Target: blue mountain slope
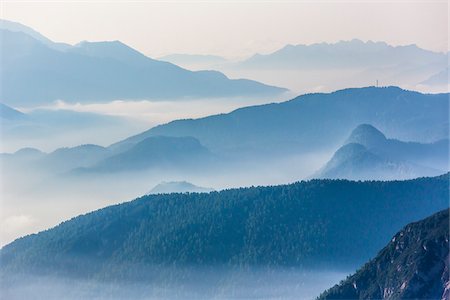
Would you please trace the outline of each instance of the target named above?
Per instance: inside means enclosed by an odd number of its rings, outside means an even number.
[[[161,99],[187,97],[211,97],[276,95],[285,92],[285,89],[269,86],[250,80],[233,80],[229,79],[219,72],[205,71],[201,72],[192,72],[166,62],[162,62],[148,58],[131,48],[119,42],[107,42],[91,43],[85,42],[64,51],[55,50],[44,43],[22,32],[15,32],[7,30],[0,30],[2,38],[2,67],[0,75],[3,80],[2,99],[5,104],[27,106],[48,103],[58,99],[69,101],[85,102],[94,101],[99,102],[120,99]]]
[[[216,115],[198,119],[179,120],[155,127],[147,131],[112,145],[113,148],[134,144],[148,137],[157,135],[174,136],[191,136],[196,138],[205,146],[217,153],[242,155],[246,153],[252,156],[267,153],[297,153],[336,149],[347,137],[349,132],[362,123],[370,123],[389,135],[403,140],[433,142],[448,136],[449,94],[423,94],[394,87],[381,88],[367,87],[368,88],[347,89],[327,94],[320,93],[303,95],[287,102],[242,108],[227,114]]]
[[[25,114],[19,111],[1,103],[0,104],[0,120],[3,121],[21,121],[27,118]]]
[[[134,145],[130,148],[111,156],[97,162],[88,168],[79,171],[86,172],[103,172],[136,171],[148,169],[157,169],[166,170],[173,169],[180,170],[185,169],[194,170],[206,166],[215,160],[215,156],[196,139],[191,137],[174,137],[157,136],[150,137]]]
[[[57,43],[52,41],[38,32],[31,28],[19,23],[7,20],[0,19],[0,29],[4,30],[8,30],[14,32],[21,32],[26,34],[43,43],[47,46],[53,49],[63,51],[70,49],[72,46],[68,44],[64,43]]]
[[[15,274],[72,276],[88,280],[121,279],[149,280],[144,269],[163,265],[182,266],[258,265],[273,266],[324,266],[328,267],[355,266],[374,256],[379,249],[388,242],[393,235],[405,225],[443,209],[448,208],[449,178],[447,174],[433,178],[424,178],[407,181],[379,182],[354,182],[342,180],[315,180],[279,186],[243,188],[207,193],[150,195],[125,203],[108,207],[69,220],[51,229],[21,238],[0,249],[2,288],[7,288],[7,281],[12,279]]]
[[[338,149],[330,160],[314,177],[321,178],[362,179],[398,179],[413,178],[423,176],[434,176],[440,174],[449,170],[449,139],[427,144],[423,143],[405,142],[394,139],[388,139],[377,129],[371,125],[367,124],[363,124],[355,128],[343,146]]]

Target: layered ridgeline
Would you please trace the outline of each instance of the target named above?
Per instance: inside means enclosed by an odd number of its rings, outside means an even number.
[[[272,53],[262,55],[257,54],[241,62],[220,66],[220,69],[230,75],[250,76],[254,79],[286,87],[294,91],[317,90],[332,90],[344,86],[363,86],[376,80],[383,84],[387,83],[395,85],[430,91],[448,91],[449,84],[448,79],[444,74],[448,66],[448,53],[436,52],[422,49],[415,45],[393,46],[383,42],[362,41],[356,39],[349,41],[340,41],[336,43],[322,43],[307,45],[288,45]]]
[[[72,169],[83,168],[83,172],[115,172],[139,170],[170,166],[174,169],[189,165],[183,163],[192,160],[196,166],[211,167],[210,163],[219,161],[231,168],[240,167],[240,161],[263,163],[268,165],[282,159],[290,159],[290,155],[297,156],[307,154],[315,156],[328,155],[344,144],[355,143],[362,145],[377,157],[381,156],[381,162],[375,163],[383,165],[392,161],[398,162],[401,167],[387,170],[390,176],[384,177],[370,173],[368,178],[409,178],[417,176],[434,175],[442,173],[448,170],[442,156],[448,155],[448,146],[443,139],[448,139],[448,119],[449,99],[448,94],[424,94],[408,91],[393,87],[385,88],[370,87],[366,88],[341,90],[328,94],[311,94],[300,96],[287,102],[242,108],[227,114],[221,114],[193,120],[178,120],[154,128],[116,143],[103,149],[92,147],[88,149],[84,146],[58,150],[58,155],[51,155],[34,165],[60,172],[67,172]],[[370,130],[362,130],[348,138],[349,133],[361,124],[371,124],[389,136],[400,140],[386,139],[381,132]],[[340,157],[367,151],[360,146],[349,145],[335,154]],[[318,177],[360,178],[339,173],[328,173]],[[8,110],[4,113],[12,116],[30,118],[28,115],[12,114]],[[361,138],[374,139],[377,145],[368,144]],[[73,159],[82,149],[83,159]],[[62,163],[61,157],[68,157],[69,163]],[[412,142],[404,143],[399,140],[417,141],[423,144]],[[86,124],[91,124],[86,116]]]
[[[131,122],[126,118],[98,113],[76,111],[67,109],[39,108],[23,112],[6,105],[0,103],[0,129],[2,136],[2,143],[0,152],[13,151],[21,147],[39,147],[54,148],[69,144],[74,145],[86,143],[88,141],[95,141],[102,144],[108,144],[135,132],[147,128],[138,122]]]
[[[35,106],[59,100],[82,102],[91,101],[108,101],[120,99],[161,99],[187,97],[269,96],[284,93],[285,89],[270,86],[249,80],[231,80],[221,73],[214,71],[204,71],[192,72],[170,63],[149,58],[119,41],[103,42],[83,42],[73,46],[58,43],[54,43],[31,29],[19,24],[1,20],[0,25],[0,33],[2,37],[2,66],[0,73],[3,82],[1,94],[2,102],[14,106]]]
[[[395,235],[387,246],[380,251],[378,255],[350,277],[323,293],[318,299],[322,300],[331,299],[449,299],[450,293],[449,268],[449,210],[447,209],[418,222],[410,224]]]
[[[357,39],[349,41],[342,41],[335,43],[320,43],[309,45],[288,45],[272,53],[263,55],[257,54],[239,63],[239,68],[255,68],[260,70],[269,69],[320,69],[339,68],[343,69],[384,67],[400,65],[416,66],[446,66],[447,55],[445,53],[435,52],[419,48],[415,45],[401,46],[392,46],[383,42],[364,42]]]
[[[363,123],[371,124],[389,136],[408,141],[432,142],[448,137],[448,120],[449,98],[448,94],[423,94],[394,87],[382,88],[369,87],[363,88],[342,90],[327,94],[320,93],[303,95],[287,102],[242,108],[227,114],[221,114],[198,119],[178,120],[159,126],[115,144],[112,148],[128,147],[154,135],[175,136],[190,136],[196,138],[214,153],[241,156],[247,153],[253,157],[270,153],[301,153],[335,149],[343,143],[353,129]]]
[[[285,87],[297,92],[322,90],[327,91],[348,86],[364,86],[376,80],[383,84],[387,83],[411,88],[432,91],[448,91],[449,84],[447,75],[448,61],[448,53],[435,52],[420,48],[416,45],[398,46],[393,46],[383,42],[363,41],[354,39],[347,41],[341,41],[334,43],[322,43],[307,45],[287,45],[276,51],[266,54],[256,54],[240,62],[227,61],[223,58],[207,55],[194,55],[178,54],[166,56],[160,59],[191,69],[209,69],[220,70],[233,77],[239,76]]]
[[[423,176],[435,176],[448,171],[449,165],[449,140],[445,139],[432,143],[403,142],[399,140],[386,138],[384,134],[374,127],[368,124],[362,124],[353,130],[351,134],[342,147],[337,150],[331,159],[314,177],[321,178],[362,179],[400,179],[413,178]]]
[[[36,149],[33,150],[40,153],[40,155],[29,156],[29,159],[24,159],[23,150],[27,150],[27,148],[23,149],[11,154],[2,154],[1,157],[5,167],[13,169],[17,167],[34,168],[38,170],[55,174],[67,173],[74,175],[81,175],[91,173],[100,174],[98,173],[128,172],[148,170],[176,170],[180,171],[184,169],[193,171],[207,167],[218,160],[210,151],[200,144],[198,140],[190,137],[173,137],[155,136],[146,139],[129,148],[122,151],[114,151],[109,148],[91,144],[87,144],[74,147],[70,147],[60,148],[50,153],[43,153]]]
[[[373,256],[401,228],[406,224],[448,207],[449,187],[449,173],[439,177],[387,182],[361,182],[322,180],[315,180],[279,186],[243,188],[207,193],[149,195],[129,202],[104,208],[72,219],[48,230],[21,238],[2,248],[0,252],[1,274],[6,277],[20,274],[50,276],[72,276],[84,278],[122,279],[130,277],[145,280],[146,268],[171,265],[183,266],[240,265],[314,267],[325,266],[329,269],[343,267],[355,267]]]

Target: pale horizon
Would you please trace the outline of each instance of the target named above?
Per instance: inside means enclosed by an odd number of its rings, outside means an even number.
[[[207,2],[189,1],[164,3],[150,1],[126,2],[118,1],[89,3],[75,1],[57,2],[39,1],[31,2],[3,1],[1,5],[1,18],[22,24],[35,30],[53,41],[74,44],[87,40],[92,42],[118,40],[148,56],[156,58],[171,54],[185,54],[216,55],[231,59],[240,59],[256,54],[268,54],[288,45],[324,43],[333,43],[358,39],[364,41],[384,42],[393,46],[416,45],[423,49],[444,53],[448,53],[448,3],[444,1],[393,1],[381,3],[369,2],[357,3],[353,2],[331,1],[312,3],[308,1],[300,1],[276,3],[252,1],[243,3],[214,1]],[[400,15],[402,22],[398,22]]]

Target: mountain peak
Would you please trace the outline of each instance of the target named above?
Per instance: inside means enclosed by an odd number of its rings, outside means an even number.
[[[136,50],[121,42],[117,40],[111,41],[83,41],[75,45],[72,51],[81,54],[93,57],[105,58],[105,57],[128,63],[133,63],[139,65],[143,63],[156,62],[152,59],[148,57]]]
[[[385,143],[387,137],[383,133],[373,126],[369,124],[361,124],[355,128],[352,132],[350,136],[345,143],[355,143],[363,145],[368,148],[372,148],[377,147]]]
[[[31,28],[20,23],[7,20],[3,19],[0,19],[0,30],[5,30],[13,32],[19,32],[24,34],[42,43],[48,47],[55,50],[61,51],[65,51],[71,47],[71,45],[64,43],[54,42],[35,30]]]

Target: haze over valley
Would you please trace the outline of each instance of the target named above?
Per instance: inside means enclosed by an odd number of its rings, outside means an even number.
[[[441,44],[448,32],[442,29],[445,5],[437,3],[287,3],[225,3],[213,1],[202,3],[68,3],[63,7],[55,3],[29,4],[33,14],[21,4],[6,3],[0,24],[0,299],[405,299],[448,299],[450,288],[448,257],[450,127],[449,58],[448,45]]]

